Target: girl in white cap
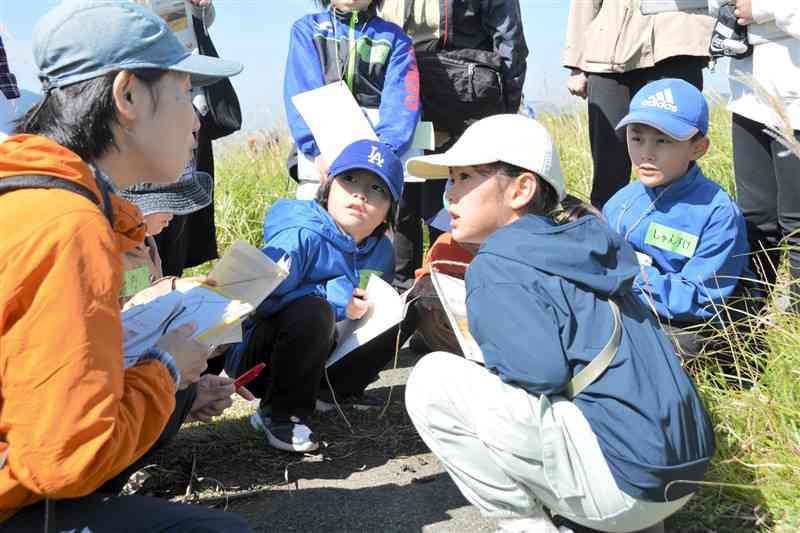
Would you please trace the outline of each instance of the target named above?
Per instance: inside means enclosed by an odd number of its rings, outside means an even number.
[[[481,245],[466,274],[468,327],[481,349],[484,365],[441,351],[426,356],[415,367],[406,386],[406,409],[423,439],[444,464],[465,497],[488,516],[501,518],[500,531],[558,532],[543,509],[599,531],[620,532],[662,530],[662,521],[682,507],[696,489],[695,481],[702,479],[715,447],[709,418],[695,389],[659,326],[630,290],[639,268],[633,250],[599,218],[575,207],[571,216],[560,207],[567,195],[557,153],[547,132],[537,121],[518,115],[495,115],[473,124],[447,153],[410,159],[407,169],[416,176],[449,177],[452,185],[447,194],[454,241]]]

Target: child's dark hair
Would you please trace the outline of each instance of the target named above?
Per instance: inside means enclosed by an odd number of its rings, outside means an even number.
[[[386,233],[389,229],[394,230],[396,226],[398,211],[398,204],[390,194],[390,205],[386,217],[386,221],[382,223],[372,232],[371,236],[379,237]],[[324,208],[327,210],[328,206],[328,200],[331,187],[335,177],[330,177],[323,181],[317,191],[315,200]]]
[[[60,88],[53,88],[47,96],[15,123],[16,133],[36,134],[46,137],[75,153],[86,161],[93,161],[103,156],[112,148],[117,148],[113,135],[112,125],[119,124],[113,94],[114,81],[118,72],[113,72],[102,76]],[[134,76],[143,81],[150,91],[154,112],[158,104],[157,93],[154,89],[155,85],[168,71],[153,69],[138,69],[130,71]]]
[[[536,177],[537,185],[537,192],[527,206],[528,213],[536,215],[549,217],[558,224],[568,223],[587,215],[592,215],[604,220],[600,210],[572,195],[567,195],[564,200],[559,201],[557,192],[553,186],[535,173],[531,173]],[[513,178],[530,171],[515,165],[503,162],[496,162],[477,166],[478,172],[484,175],[499,174],[508,178]]]

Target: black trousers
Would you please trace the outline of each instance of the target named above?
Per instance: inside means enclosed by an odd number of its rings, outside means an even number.
[[[414,280],[414,271],[422,265],[423,255],[423,223],[436,215],[443,206],[442,198],[447,180],[432,180],[421,183],[406,183],[399,210],[397,227],[394,238],[395,260],[395,285],[404,289],[410,288]],[[429,236],[431,244],[442,233],[429,226]]]
[[[95,493],[79,498],[52,502],[52,513],[50,517],[53,532],[89,531],[95,533],[129,532],[134,533],[168,531],[172,532],[237,533],[251,531],[239,516],[198,506],[174,503],[157,498],[141,496],[119,496],[120,492],[132,474],[150,462],[155,451],[169,441],[177,432],[188,415],[196,395],[196,385],[176,393],[176,406],[166,426],[156,443],[145,455],[102,486]],[[42,532],[45,519],[45,503],[41,502],[26,508],[0,525],[0,532]]]
[[[708,63],[708,58],[685,56],[677,56],[661,61],[652,67],[617,74],[600,74],[588,73],[588,123],[593,164],[593,183],[591,195],[591,203],[600,209],[615,193],[630,182],[631,164],[627,149],[625,129],[615,130],[616,126],[628,112],[630,103],[634,95],[646,84],[659,79],[668,78],[679,78],[685,80],[702,90],[703,84],[702,70]]]
[[[771,285],[776,281],[776,271],[782,256],[781,245],[788,245],[789,263],[792,279],[797,280],[800,276],[800,199],[800,160],[791,155],[780,157],[780,153],[785,151],[784,147],[764,132],[765,125],[733,113],[732,135],[734,163],[738,201],[747,223],[748,237],[752,252],[752,267],[762,280]],[[800,287],[793,283],[794,295],[800,294]],[[800,131],[795,131],[795,136],[800,140]]]
[[[165,276],[181,276],[184,269],[196,266],[218,257],[216,229],[214,215],[214,192],[212,188],[212,201],[209,206],[188,215],[176,215],[167,227],[159,235],[155,237],[162,263],[162,269]],[[204,132],[202,127],[198,133],[198,146],[196,152],[197,169],[208,173],[214,178],[214,162],[211,139]]]
[[[336,344],[335,315],[327,300],[317,296],[307,296],[296,300],[270,318],[254,317],[245,324],[247,345],[242,348],[237,376],[258,363],[265,362],[267,366],[260,376],[247,386],[261,400],[262,406],[269,405],[274,414],[284,416],[288,415],[309,416],[313,410],[320,388],[327,385],[324,375],[325,363]],[[334,392],[339,398],[360,395],[394,356],[397,333],[397,326],[348,354],[330,367],[327,373]],[[402,342],[411,334],[405,333]]]

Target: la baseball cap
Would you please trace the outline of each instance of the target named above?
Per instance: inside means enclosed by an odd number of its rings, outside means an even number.
[[[702,93],[693,85],[681,79],[668,78],[649,83],[639,90],[631,101],[629,112],[617,125],[617,129],[636,123],[652,127],[679,141],[689,140],[698,133],[707,135],[709,124],[709,114],[708,105]]]
[[[367,140],[359,140],[348,145],[334,161],[329,168],[329,174],[334,177],[353,169],[361,169],[369,171],[379,176],[388,186],[394,200],[399,201],[403,193],[404,179],[403,166],[400,160],[389,147],[379,141]]]
[[[535,173],[550,184],[556,190],[559,200],[563,200],[566,195],[565,181],[561,169],[559,157],[552,139],[547,130],[537,120],[518,114],[499,114],[484,118],[470,125],[450,149],[443,153],[410,158],[406,165],[409,174],[429,179],[448,179],[450,167],[463,166],[473,166],[499,162],[505,162],[525,169]]]
[[[39,19],[33,33],[33,54],[43,88],[47,91],[95,78],[119,70],[148,69],[166,70],[190,74],[193,86],[205,86],[240,72],[244,68],[240,63],[191,53],[158,15],[152,11],[129,0],[65,0]]]

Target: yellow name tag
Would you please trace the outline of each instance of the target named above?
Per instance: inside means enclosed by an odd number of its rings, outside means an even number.
[[[698,237],[687,232],[652,222],[648,228],[645,243],[655,247],[660,248],[690,258],[694,255],[698,241]]]

